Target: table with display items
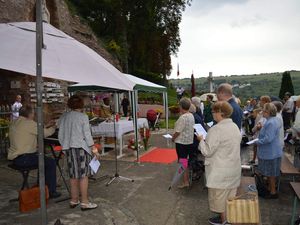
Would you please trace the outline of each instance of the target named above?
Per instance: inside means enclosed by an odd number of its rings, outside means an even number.
[[[118,158],[123,156],[122,147],[123,149],[123,135],[130,132],[134,131],[134,127],[133,122],[132,120],[128,120],[122,119],[117,122],[115,122],[115,132],[114,129],[114,122],[110,121],[105,121],[95,126],[91,127],[93,137],[116,137],[117,144],[119,148]],[[147,119],[145,118],[138,118],[137,122],[138,124],[137,125],[138,129],[143,128],[149,128]],[[102,154],[106,154],[104,152],[104,147],[114,147],[114,145],[111,145],[104,143],[104,138],[101,138],[102,143],[100,144],[103,146],[102,150]]]

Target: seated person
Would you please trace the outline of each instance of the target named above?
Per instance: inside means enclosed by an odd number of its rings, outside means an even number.
[[[101,98],[103,98],[103,102],[100,104],[99,115],[100,118],[104,118],[106,119],[111,117],[112,115],[112,113],[110,103],[110,99],[108,94],[106,94]]]
[[[23,106],[19,112],[19,117],[10,124],[9,132],[10,146],[8,150],[8,160],[12,160],[16,166],[23,167],[38,166],[37,141],[37,137],[38,133],[37,128],[37,124],[34,120],[34,109],[30,106]],[[48,186],[50,198],[55,198],[60,196],[61,194],[56,191],[56,165],[55,160],[51,158],[45,157],[45,181],[47,186]],[[55,131],[54,127],[45,126],[50,128],[44,128],[44,136],[46,137],[52,135]],[[54,123],[52,121],[50,125],[50,126]]]

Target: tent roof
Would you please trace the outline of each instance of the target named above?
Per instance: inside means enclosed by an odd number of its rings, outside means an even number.
[[[123,74],[93,50],[49,24],[43,22],[43,29],[44,33],[43,38],[45,48],[42,49],[42,75],[45,77],[62,80],[92,85],[109,89],[118,90],[132,90],[135,84]],[[20,22],[16,23],[4,23],[0,24],[0,68],[11,71],[13,71],[35,76],[36,74],[36,23],[32,22]]]
[[[168,89],[164,86],[158,85],[154,83],[148,81],[137,77],[129,74],[125,74],[129,79],[130,80],[135,83],[134,90],[146,91],[157,92],[166,92],[167,90]]]
[[[124,90],[113,88],[105,87],[94,84],[90,85],[91,84],[76,83],[78,84],[69,85],[68,87],[68,91],[70,92],[83,91],[100,92],[116,92],[114,91],[120,92],[124,91]],[[129,91],[128,89],[127,91]]]
[[[140,78],[134,76],[129,74],[124,74],[130,81],[134,83],[134,86],[132,90],[146,91],[155,92],[159,92],[159,93],[168,91],[167,90],[167,88],[163,86],[159,85],[156,84]],[[111,91],[112,89],[102,87],[95,84],[93,85],[92,85],[80,83],[72,85],[71,84],[68,88],[68,89],[70,92],[81,91]]]

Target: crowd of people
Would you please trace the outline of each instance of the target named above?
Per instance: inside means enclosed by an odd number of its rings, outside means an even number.
[[[279,197],[276,188],[276,179],[280,174],[281,157],[283,153],[284,143],[284,132],[288,132],[296,139],[300,137],[300,109],[294,116],[291,107],[290,93],[286,93],[284,101],[271,101],[270,96],[262,96],[258,99],[254,98],[249,100],[243,111],[233,95],[232,86],[226,82],[218,86],[216,93],[218,101],[213,102],[213,96],[208,95],[206,103],[204,107],[199,97],[187,98],[183,97],[179,100],[180,116],[176,122],[172,139],[175,143],[178,160],[186,168],[183,178],[183,183],[177,187],[182,188],[189,187],[188,158],[192,153],[201,152],[205,159],[205,167],[206,185],[208,189],[208,196],[209,208],[218,215],[209,219],[210,224],[226,224],[225,208],[227,199],[236,195],[241,177],[241,162],[240,153],[243,128],[252,138],[257,140],[253,147],[253,157],[249,163],[257,162],[258,172],[267,177],[269,194],[264,198],[275,199]],[[99,158],[98,150],[95,146],[91,133],[88,116],[84,112],[84,101],[81,97],[74,95],[68,99],[68,111],[61,116],[57,123],[51,122],[45,125],[44,136],[46,137],[54,133],[55,129],[59,128],[58,138],[61,146],[66,153],[70,178],[71,196],[70,207],[73,208],[79,205],[84,210],[97,208],[97,204],[90,202],[88,196],[88,178],[91,174],[89,163],[94,156]],[[9,129],[10,146],[7,158],[17,165],[22,166],[38,165],[38,156],[36,152],[37,142],[37,124],[34,120],[35,113],[32,107],[21,104],[21,96],[17,96],[14,106],[14,116]],[[45,157],[45,176],[51,199],[59,197],[60,193],[56,191],[56,165],[53,159]],[[104,117],[111,117],[110,96],[104,96],[100,114]],[[194,124],[201,124],[207,131],[206,137],[200,134],[195,133]],[[125,97],[122,104],[124,113],[127,114],[129,100]],[[296,108],[300,107],[300,96],[296,102]],[[206,124],[213,123],[212,127]]]
[[[207,101],[204,107],[203,114],[201,110],[198,96],[191,99],[183,98],[179,101],[180,111],[181,115],[175,124],[174,134],[172,139],[175,143],[179,162],[185,162],[191,154],[195,151],[195,147],[204,157],[206,185],[208,189],[208,196],[209,208],[218,215],[209,219],[210,224],[226,224],[225,209],[227,199],[236,195],[237,189],[240,184],[241,174],[241,161],[240,154],[243,129],[251,139],[256,139],[253,146],[253,157],[249,163],[252,164],[257,164],[257,173],[267,178],[267,184],[268,194],[264,197],[267,199],[274,199],[278,198],[276,186],[276,179],[280,174],[281,157],[283,153],[284,143],[284,132],[290,132],[294,138],[299,138],[300,134],[300,109],[297,113],[293,123],[293,110],[290,98],[292,94],[286,93],[283,101],[272,101],[268,95],[262,96],[258,99],[254,98],[250,99],[243,110],[233,95],[232,86],[226,83],[219,85],[216,91],[218,102],[212,102],[213,96],[207,96]],[[207,131],[206,137],[195,134],[193,125],[198,123],[202,124]],[[181,188],[189,187],[188,179],[187,165],[182,184],[177,187]],[[205,125],[213,120],[214,125],[211,127]],[[296,106],[300,107],[300,96],[296,102]]]

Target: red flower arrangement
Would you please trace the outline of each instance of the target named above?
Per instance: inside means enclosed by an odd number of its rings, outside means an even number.
[[[142,142],[143,140],[144,149],[147,150],[148,146],[148,142],[151,135],[150,130],[149,128],[140,128],[139,131]],[[134,138],[130,138],[128,141],[128,145],[127,146],[128,148],[133,150],[135,151],[137,150],[136,147],[135,139]],[[138,144],[138,149],[140,146],[138,142]]]
[[[139,132],[141,136],[142,141],[143,139],[144,149],[147,150],[148,148],[148,142],[151,135],[150,130],[149,128],[141,128],[140,127]]]
[[[128,141],[128,148],[134,150],[136,150],[135,143],[135,142],[134,138],[130,138]]]

